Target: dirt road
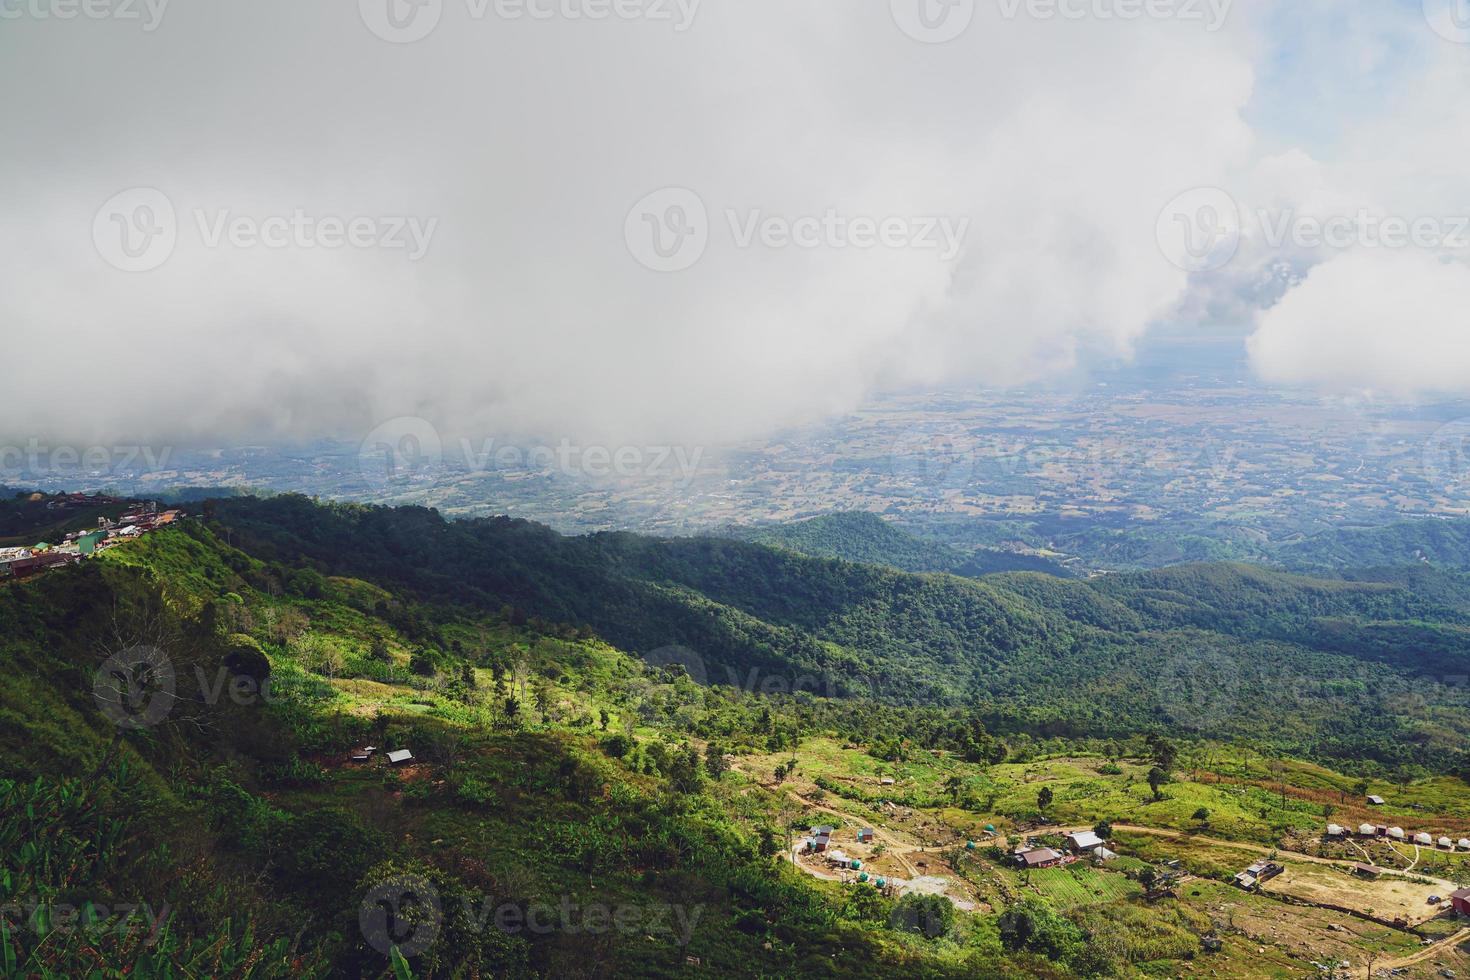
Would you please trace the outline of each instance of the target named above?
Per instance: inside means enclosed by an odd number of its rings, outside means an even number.
[[[1459,944],[1470,941],[1470,928],[1466,928],[1441,941],[1425,947],[1412,955],[1395,960],[1381,961],[1374,964],[1374,971],[1389,971],[1408,967],[1433,958],[1441,954],[1453,951]]]

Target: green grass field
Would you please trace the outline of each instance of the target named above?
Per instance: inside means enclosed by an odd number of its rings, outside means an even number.
[[[1065,868],[1032,871],[1022,874],[1023,887],[1029,887],[1037,891],[1059,910],[1066,911],[1086,906],[1107,904],[1143,894],[1141,886],[1122,874],[1097,870],[1081,864]]]

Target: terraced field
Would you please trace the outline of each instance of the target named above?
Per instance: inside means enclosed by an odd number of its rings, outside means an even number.
[[[1027,884],[1049,900],[1057,908],[1064,911],[1087,906],[1106,904],[1142,894],[1142,889],[1138,884],[1122,874],[1096,870],[1087,866],[1075,865],[1067,868],[1047,869],[1027,872]]]

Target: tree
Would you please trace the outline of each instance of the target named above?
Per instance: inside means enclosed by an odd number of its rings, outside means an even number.
[[[1152,791],[1154,800],[1159,801],[1163,799],[1160,787],[1169,781],[1168,775],[1162,768],[1155,766],[1148,771],[1147,778],[1148,783]]]
[[[393,658],[390,650],[385,640],[380,636],[374,636],[369,647],[368,655],[371,660],[387,664],[393,662]]]
[[[601,730],[607,731],[611,718],[610,714],[606,708],[599,709],[599,717]]]
[[[1054,802],[1054,795],[1053,790],[1049,787],[1042,787],[1038,794],[1038,807],[1044,814]]]
[[[1193,820],[1202,824],[1207,823],[1210,816],[1210,811],[1204,807],[1199,807],[1192,816]]]
[[[781,851],[775,835],[771,828],[764,826],[759,830],[758,852],[762,858],[769,860]]]
[[[919,934],[931,939],[938,938],[948,934],[953,928],[955,920],[955,907],[949,899],[943,896],[911,893],[900,899],[889,921],[895,929]]]
[[[1098,822],[1093,830],[1096,836],[1105,841],[1111,839],[1113,832],[1113,824],[1108,820],[1105,819]]]
[[[964,779],[958,775],[951,775],[945,780],[944,787],[951,799],[957,801],[964,786]]]
[[[702,772],[698,751],[691,746],[672,754],[668,771],[670,782],[676,792],[687,795],[697,793],[702,785]]]
[[[719,781],[730,766],[725,758],[722,747],[714,743],[710,743],[706,749],[704,764],[706,771],[712,780]]]

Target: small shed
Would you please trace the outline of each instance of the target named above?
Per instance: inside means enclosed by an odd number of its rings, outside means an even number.
[[[413,756],[410,750],[406,749],[399,749],[401,750],[392,751],[387,754],[387,758],[390,764],[395,765],[405,764],[413,761]]]
[[[1367,797],[1368,803],[1373,806],[1382,806],[1385,804],[1385,800],[1381,796],[1371,795]]]
[[[1470,888],[1458,890],[1451,894],[1450,899],[1451,904],[1454,910],[1463,915],[1470,915]]]
[[[1376,879],[1380,877],[1382,873],[1382,869],[1371,865],[1360,863],[1356,863],[1353,867],[1354,873],[1361,877],[1369,879]]]
[[[1116,859],[1120,856],[1104,846],[1099,848],[1092,852],[1093,860],[1100,863],[1108,862]]]
[[[891,786],[896,785],[896,780],[892,777],[882,777],[880,780],[880,784],[884,786]]]
[[[875,831],[871,828],[863,828],[858,831],[857,838],[858,842],[863,843],[869,843],[875,838]]]
[[[1041,848],[1027,851],[1020,856],[1020,863],[1026,868],[1030,869],[1055,867],[1064,860],[1064,855],[1050,848]]]

